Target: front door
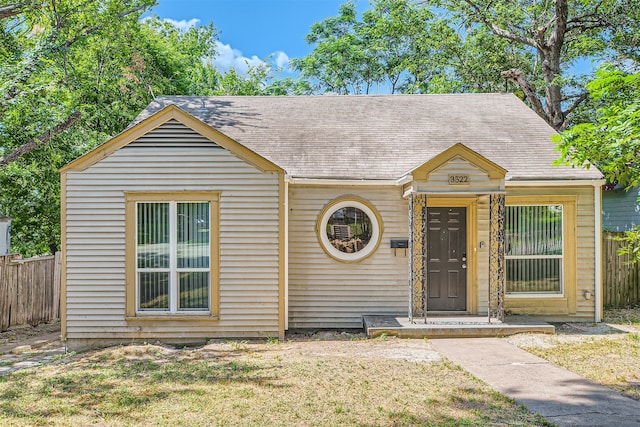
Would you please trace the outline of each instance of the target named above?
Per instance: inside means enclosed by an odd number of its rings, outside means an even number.
[[[427,212],[428,219],[427,250],[426,256],[428,272],[426,284],[427,302],[427,311],[466,311],[467,275],[466,207],[428,207]]]

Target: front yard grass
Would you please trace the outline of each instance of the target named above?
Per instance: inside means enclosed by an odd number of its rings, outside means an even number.
[[[514,344],[557,365],[598,383],[618,391],[633,399],[640,400],[640,308],[630,309],[606,310],[604,322],[613,326],[619,325],[627,332],[609,330],[604,333],[571,334],[542,337],[538,340],[527,341],[522,339]],[[585,325],[585,329],[589,330],[589,325]]]
[[[548,425],[544,420],[492,390],[468,374],[444,361],[406,360],[395,353],[400,340],[384,339],[349,341],[308,341],[275,343],[271,342],[248,343],[244,342],[212,343],[201,348],[177,349],[156,345],[136,345],[103,349],[69,357],[60,364],[19,371],[0,377],[0,425],[197,425],[386,426],[428,425],[433,426],[525,426]],[[417,355],[432,352],[429,342],[421,341]]]

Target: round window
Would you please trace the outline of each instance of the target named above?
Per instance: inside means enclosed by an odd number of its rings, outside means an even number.
[[[372,206],[360,199],[350,197],[336,200],[328,204],[321,213],[318,225],[318,235],[323,248],[327,254],[338,260],[349,262],[358,261],[367,257],[377,248],[381,235],[381,222],[379,216]]]

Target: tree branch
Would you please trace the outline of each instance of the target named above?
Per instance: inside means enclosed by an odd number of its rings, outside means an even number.
[[[10,5],[0,6],[0,20],[17,15],[22,13],[24,7],[30,4],[30,2],[20,2],[22,3],[8,4]]]
[[[498,26],[487,18],[483,12],[475,2],[468,0],[463,0],[473,9],[473,13],[479,21],[488,26],[494,34],[504,38],[536,48],[540,47],[539,46],[534,39],[520,36],[502,28]]]
[[[38,148],[69,128],[79,120],[81,116],[81,112],[74,111],[66,120],[58,124],[51,130],[47,131],[38,137],[18,147],[5,156],[0,158],[0,170],[27,154]]]
[[[524,91],[525,95],[530,102],[535,112],[547,122],[549,122],[548,116],[546,114],[543,105],[531,84],[526,77],[523,71],[519,69],[514,68],[509,70],[501,72],[501,76],[511,81],[521,88]]]
[[[566,117],[574,110],[583,102],[587,99],[588,95],[588,92],[584,92],[580,94],[573,97],[571,98],[575,98],[575,99],[571,105],[564,111],[563,115]],[[563,130],[565,126],[564,123],[561,130]]]
[[[64,49],[69,47],[80,39],[86,37],[99,30],[104,26],[102,25],[95,25],[97,26],[90,27],[84,26],[86,27],[81,28],[76,36],[68,40],[64,44]],[[114,16],[117,18],[123,18],[131,14],[147,8],[147,5],[142,5],[126,11],[124,11]]]
[[[595,6],[593,10],[587,13],[585,13],[581,15],[577,15],[573,17],[566,22],[571,23],[579,23],[585,20],[585,18],[596,18],[601,19],[601,15],[599,13],[598,9],[602,6],[603,2],[604,1],[599,1]]]

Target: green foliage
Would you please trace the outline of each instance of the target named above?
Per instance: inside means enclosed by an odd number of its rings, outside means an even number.
[[[273,80],[272,68],[265,63],[257,66],[250,66],[245,74],[240,74],[233,68],[220,77],[216,87],[211,91],[211,95],[222,96],[230,95],[239,96],[276,96],[287,95],[293,93],[304,92],[305,88],[301,85],[297,85],[292,79]]]
[[[358,18],[354,3],[348,2],[340,7],[339,14],[313,25],[306,40],[315,47],[307,57],[292,59],[292,66],[301,72],[301,78],[310,85],[314,92],[331,92],[341,94],[380,91],[395,93],[434,93],[499,91],[505,89],[505,81],[500,75],[501,70],[515,66],[530,71],[534,56],[530,49],[523,48],[498,37],[485,27],[476,25],[466,27],[455,20],[455,14],[444,15],[427,3],[408,0],[372,0],[370,8]]]
[[[628,73],[611,64],[603,64],[597,72],[594,80],[587,85],[591,96],[598,106],[595,117],[592,121],[579,124],[564,132],[556,138],[561,155],[559,162],[563,162],[577,167],[594,164],[602,171],[609,182],[620,182],[629,189],[640,185],[640,164],[639,160],[640,146],[640,73]],[[640,228],[626,232],[622,239],[627,244],[620,252],[640,262]]]
[[[12,218],[12,248],[26,256],[54,251],[59,245],[59,181],[58,168],[96,144],[102,132],[93,130],[87,125],[93,118],[78,100],[81,92],[87,93],[96,92],[89,81],[85,87],[79,88],[75,76],[85,72],[83,63],[76,58],[90,49],[92,40],[113,38],[129,25],[137,22],[139,11],[152,4],[151,0],[85,2],[74,0],[54,2],[25,2],[15,15],[0,20],[0,55],[3,65],[0,70],[0,158],[19,148],[36,141],[70,116],[73,111],[81,111],[84,115],[83,123],[54,136],[54,140],[46,138],[39,149],[0,169],[0,211]]]
[[[591,121],[579,124],[568,130],[556,138],[561,155],[561,160],[573,166],[580,166],[594,164],[602,171],[610,182],[619,182],[628,187],[640,185],[640,164],[637,159],[640,148],[640,73],[627,73],[612,64],[603,64],[597,72],[594,80],[587,85],[590,95],[599,106],[596,117]]]
[[[357,93],[368,93],[386,86],[389,92],[410,91],[417,87],[424,86],[434,73],[428,59],[441,54],[430,49],[437,43],[430,41],[432,33],[434,38],[445,38],[452,35],[449,30],[442,34],[428,31],[432,16],[430,10],[412,1],[396,0],[379,0],[372,2],[372,7],[358,19],[355,3],[349,1],[341,6],[337,15],[314,24],[306,38],[308,43],[316,45],[307,57],[293,59],[291,63],[314,92],[331,92],[340,94]]]
[[[0,212],[12,218],[12,249],[25,257],[59,250],[60,232],[60,205],[59,168],[123,130],[156,95],[257,95],[286,94],[300,89],[293,81],[271,82],[271,68],[253,66],[244,76],[232,71],[223,76],[212,64],[218,32],[211,24],[182,30],[156,17],[140,20],[140,13],[154,1],[143,0],[83,2],[79,0],[61,0],[54,2],[28,2],[17,15],[0,20],[0,122],[0,158],[34,140],[54,128],[75,112],[81,113],[80,120],[39,147],[4,167],[0,164]]]
[[[617,237],[616,240],[620,241],[625,242],[625,246],[624,246],[618,251],[619,255],[628,255],[631,263],[640,262],[640,227],[634,227],[633,229],[626,232],[624,234],[622,237]]]

